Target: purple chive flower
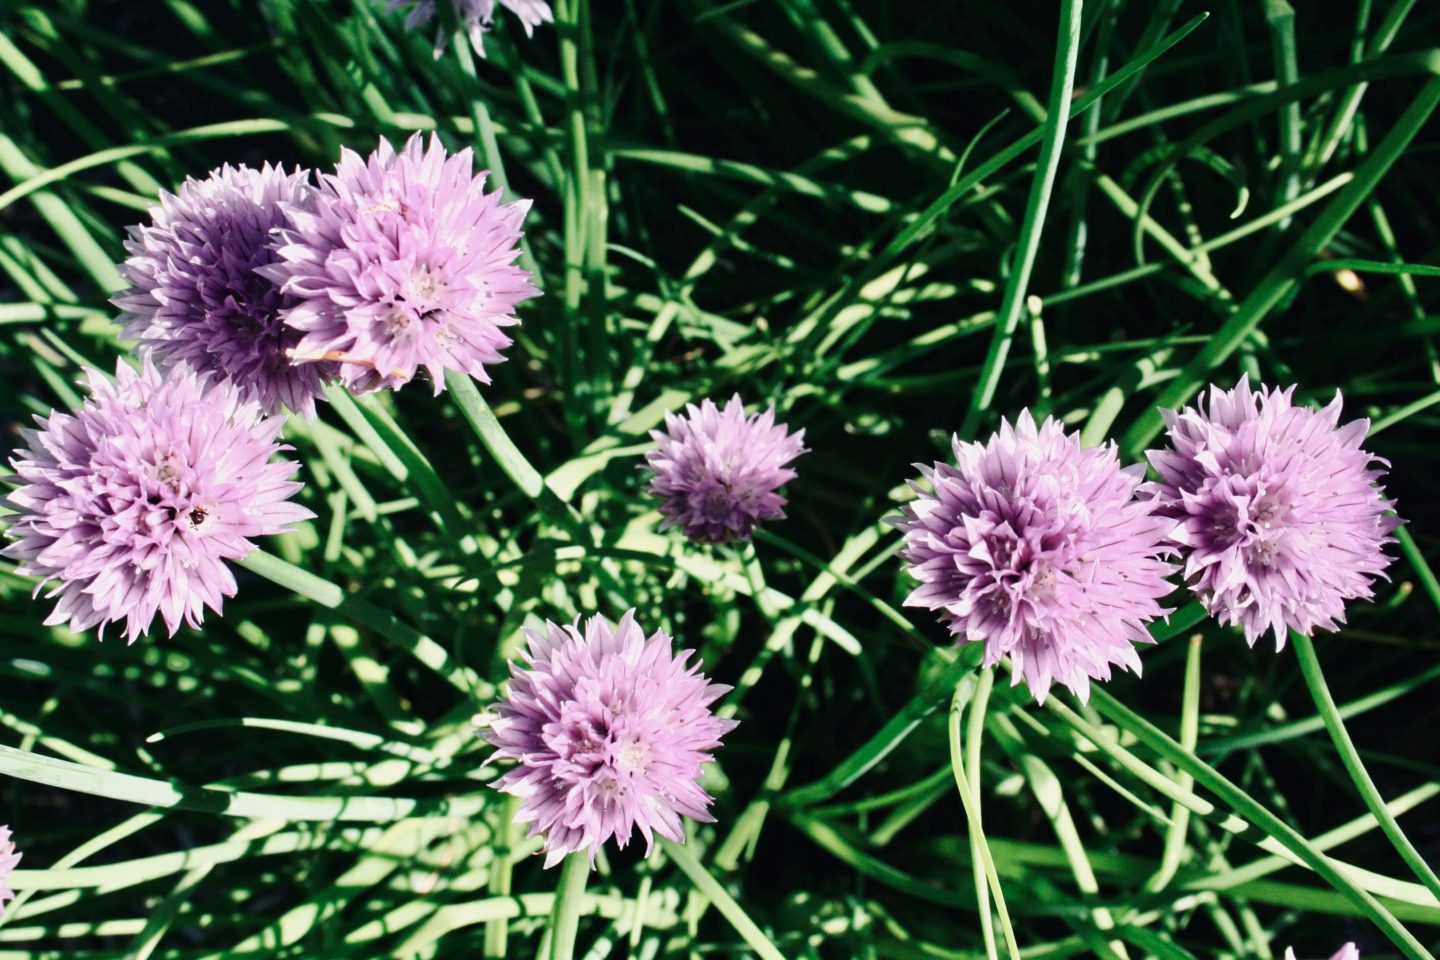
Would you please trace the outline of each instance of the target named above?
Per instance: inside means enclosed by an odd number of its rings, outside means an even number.
[[[1108,680],[1112,663],[1139,673],[1141,665],[1133,644],[1152,642],[1144,624],[1169,612],[1156,602],[1173,590],[1165,578],[1175,568],[1162,558],[1174,552],[1168,538],[1176,522],[1155,515],[1152,502],[1135,497],[1144,467],[1120,468],[1114,445],[1086,449],[1053,418],[1038,427],[1027,410],[1012,427],[1007,421],[985,444],[953,441],[956,464],[918,465],[931,490],[911,482],[918,495],[892,522],[905,534],[901,555],[920,584],[904,603],[940,611],[951,632],[963,641],[983,642],[987,667],[1009,655],[1014,685],[1024,679],[1040,703],[1054,680],[1066,686],[1083,701],[1088,698],[1090,678]]]
[[[1329,960],[1359,960],[1360,954],[1356,945],[1353,942],[1344,944]],[[1296,960],[1293,948],[1286,948],[1285,960]]]
[[[731,688],[708,683],[696,664],[687,666],[689,651],[673,655],[670,637],[660,631],[646,639],[631,610],[614,626],[597,616],[570,627],[547,623],[542,631],[527,631],[526,668],[512,664],[509,688],[484,736],[498,749],[495,756],[518,763],[495,782],[497,789],[522,799],[518,822],[531,823],[530,836],[543,836],[547,868],[579,849],[595,854],[612,835],[622,849],[638,827],[650,852],[655,834],[683,843],[681,814],[702,822],[714,821],[706,809],[713,799],[698,785],[702,768],[736,722],[713,715],[710,705]]]
[[[75,632],[123,620],[128,643],[145,633],[158,612],[173,636],[183,621],[199,628],[205,606],[220,613],[223,598],[235,595],[236,583],[224,560],[243,558],[253,547],[250,537],[278,533],[313,514],[288,500],[303,485],[290,479],[298,465],[269,458],[286,447],[275,442],[283,420],[263,418],[257,403],[244,400],[230,381],[215,381],[182,366],[162,378],[148,358],[139,372],[120,362],[114,383],[93,370],[88,374],[91,396],[77,413],[36,418],[41,428],[22,431],[28,446],[10,461],[22,483],[5,501],[19,516],[10,518],[12,543],[2,553],[19,561],[17,572],[43,578],[36,594],[53,582],[47,597],[59,597],[46,625],[67,623]]]
[[[16,846],[12,839],[12,832],[8,826],[0,826],[0,911],[6,903],[14,899],[15,895],[8,885],[11,874],[22,858],[22,854],[16,852]]]
[[[484,37],[491,29],[497,0],[449,0],[453,6],[459,23],[466,28],[472,46],[478,55],[485,56]],[[514,13],[520,21],[528,37],[532,36],[534,27],[553,20],[553,13],[549,5],[541,0],[498,0],[499,5]],[[411,6],[405,22],[406,29],[414,29],[430,22],[436,18],[436,0],[389,0],[388,10],[393,11]],[[448,39],[442,25],[437,31],[434,52],[437,58],[441,55]]]
[[[775,491],[797,475],[786,465],[808,450],[803,446],[804,429],[790,435],[785,425],[775,423],[773,409],[748,417],[737,393],[721,410],[708,398],[698,407],[687,404],[685,417],[666,412],[666,431],[650,431],[659,448],[647,453],[646,462],[655,475],[646,490],[661,499],[662,530],[679,525],[693,542],[708,544],[749,541],[756,524],[785,516],[781,510],[786,500]]]
[[[527,273],[513,264],[529,201],[501,204],[499,192],[484,193],[485,174],[473,175],[469,148],[449,157],[436,136],[426,144],[416,134],[398,155],[385,139],[368,159],[345,149],[334,175],[324,175],[312,207],[286,206],[292,222],[277,247],[280,262],[262,270],[295,302],[284,313],[286,323],[304,334],[293,354],[298,361],[340,361],[340,378],[356,393],[402,387],[424,366],[432,378],[436,395],[444,389],[444,370],[462,371],[488,384],[486,365],[498,363],[511,340],[501,328],[517,323],[516,304],[537,294]]]
[[[1292,390],[1253,389],[1243,376],[1233,391],[1211,386],[1209,401],[1179,412],[1164,411],[1171,447],[1147,454],[1161,480],[1145,488],[1159,496],[1162,512],[1182,522],[1175,535],[1185,548],[1184,576],[1194,593],[1221,623],[1241,625],[1251,646],[1266,630],[1274,630],[1278,649],[1284,647],[1287,627],[1309,636],[1317,626],[1331,631],[1344,621],[1345,600],[1372,597],[1371,584],[1390,562],[1381,550],[1401,521],[1385,514],[1394,507],[1378,485],[1384,463],[1361,448],[1369,423],[1363,419],[1340,426],[1341,396],[1320,410],[1292,405]]]
[[[121,269],[131,289],[112,300],[123,311],[124,337],[140,340],[164,369],[181,363],[228,378],[272,415],[286,408],[311,418],[325,381],[338,371],[335,364],[294,365],[286,353],[300,342],[300,332],[284,326],[279,312],[286,302],[275,283],[257,271],[278,259],[271,247],[272,231],[286,222],[282,205],[304,208],[309,194],[308,171],[266,166],[258,171],[245,166],[219,168],[203,180],[187,179],[176,194],[162,193],[159,206],[150,209],[151,224],[131,227],[125,245],[129,255]]]

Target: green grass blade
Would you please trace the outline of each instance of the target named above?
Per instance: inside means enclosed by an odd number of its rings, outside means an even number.
[[[1310,261],[1325,249],[1409,145],[1440,102],[1440,78],[1431,78],[1382,140],[1357,170],[1354,179],[1340,190],[1311,225],[1284,254],[1209,341],[1126,432],[1120,444],[1129,456],[1137,456],[1163,427],[1160,409],[1179,407],[1198,391],[1217,368],[1226,361],[1300,282]]]
[[[1366,768],[1344,724],[1323,674],[1312,638],[1291,630],[1291,641],[1294,645],[1300,668],[1317,708],[1344,767],[1369,810],[1378,822],[1382,831],[1417,878],[1440,900],[1440,879],[1424,859],[1387,809],[1385,800]]]
[[[1061,0],[1058,40],[1045,121],[1041,125],[1039,155],[1013,262],[988,353],[982,365],[960,434],[966,438],[972,435],[982,414],[989,409],[1022,312],[1058,168],[1070,113],[1080,38],[1082,0]]]
[[[1092,688],[1093,704],[1098,711],[1130,732],[1160,756],[1193,777],[1196,783],[1212,792],[1234,811],[1282,845],[1333,887],[1350,898],[1405,955],[1413,960],[1435,960],[1423,944],[1368,892],[1359,886],[1337,868],[1334,863],[1292,827],[1282,821],[1243,790],[1132,710],[1124,706],[1103,690]]]
[[[710,901],[740,935],[749,947],[763,960],[784,960],[783,956],[764,933],[745,911],[697,859],[686,844],[679,844],[662,837],[658,842],[666,854],[681,870],[691,882],[699,893]]]

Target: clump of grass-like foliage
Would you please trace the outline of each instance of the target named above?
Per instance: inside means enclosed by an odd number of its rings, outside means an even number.
[[[0,397],[14,448],[32,415],[80,406],[82,373],[133,353],[116,320],[126,228],[183,181],[228,163],[330,169],[340,152],[434,131],[452,151],[471,146],[507,200],[531,198],[519,264],[539,286],[488,386],[452,374],[446,393],[325,390],[317,418],[286,423],[310,519],[245,557],[223,618],[130,644],[45,626],[33,579],[1,563],[0,815],[22,854],[0,922],[0,958],[443,957],[1136,958],[1328,956],[1349,940],[1364,954],[1430,960],[1440,945],[1436,666],[1440,514],[1429,499],[1440,397],[1440,206],[1435,196],[1440,9],[1406,0],[1319,4],[1098,0],[1021,3],[824,0],[561,0],[529,38],[503,6],[480,56],[448,4],[415,32],[381,0],[8,0],[0,5]],[[1040,705],[904,599],[914,586],[896,555],[913,462],[935,462],[1027,408],[1134,462],[1162,440],[1162,414],[1239,379],[1297,385],[1297,405],[1344,395],[1348,417],[1370,417],[1366,449],[1391,461],[1385,488],[1407,520],[1374,603],[1350,603],[1342,629],[1255,650],[1178,591],[1137,676],[1121,672],[1082,701],[1056,686]],[[531,627],[632,609],[734,689],[715,705],[731,731],[701,780],[715,823],[686,822],[687,842],[601,850],[594,874],[543,869],[481,731]],[[783,519],[756,528],[753,543],[693,544],[663,522],[642,467],[666,412],[738,393],[805,436]]]

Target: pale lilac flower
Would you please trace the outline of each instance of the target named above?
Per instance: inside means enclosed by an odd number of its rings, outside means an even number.
[[[749,540],[756,524],[785,516],[781,509],[787,500],[775,491],[797,476],[787,465],[806,451],[803,445],[804,430],[789,434],[785,425],[775,423],[773,408],[747,418],[738,393],[721,410],[708,398],[698,406],[687,405],[684,417],[667,411],[664,431],[650,431],[659,446],[647,454],[647,463],[654,476],[646,490],[661,499],[662,530],[678,525],[696,543],[716,544]]]
[[[1360,954],[1356,945],[1353,942],[1344,944],[1329,960],[1359,960]],[[1285,960],[1296,960],[1293,948],[1286,948]]]
[[[8,885],[11,874],[22,858],[22,854],[16,852],[16,846],[12,839],[12,832],[8,826],[0,826],[0,911],[6,903],[14,899],[15,895]]]
[[[599,616],[588,618],[583,628],[547,623],[541,631],[527,631],[526,668],[512,664],[509,689],[485,735],[500,757],[517,763],[496,781],[497,789],[522,799],[518,822],[530,823],[530,836],[543,836],[547,868],[574,851],[588,850],[592,859],[603,843],[612,837],[622,849],[637,827],[651,850],[654,834],[683,843],[682,814],[700,822],[714,821],[707,808],[713,799],[698,785],[702,768],[735,722],[714,716],[710,705],[730,688],[708,683],[696,664],[688,665],[689,651],[674,655],[670,637],[659,631],[646,640],[631,610],[614,626]]]
[[[289,448],[276,442],[283,420],[264,418],[257,403],[244,400],[230,381],[215,381],[181,366],[162,378],[148,358],[140,372],[120,363],[113,383],[95,370],[88,373],[91,396],[75,414],[55,412],[37,421],[41,429],[22,430],[27,446],[10,461],[21,483],[5,501],[18,515],[10,519],[9,535],[17,540],[2,553],[19,561],[17,573],[43,578],[36,591],[59,599],[45,624],[67,624],[74,632],[123,621],[128,643],[145,633],[158,612],[172,636],[183,622],[199,628],[205,606],[219,614],[224,597],[235,595],[236,583],[224,560],[242,558],[253,549],[251,537],[278,533],[313,514],[288,500],[303,485],[290,479],[298,465],[270,457]]]
[[[537,294],[526,272],[514,265],[528,201],[502,204],[499,192],[485,193],[485,174],[473,174],[470,148],[448,157],[437,136],[427,145],[415,134],[398,155],[385,139],[368,158],[344,149],[335,174],[323,176],[312,206],[287,205],[291,223],[277,249],[281,262],[262,270],[295,301],[284,313],[285,322],[304,333],[293,354],[298,361],[340,362],[340,378],[356,393],[399,388],[414,378],[421,366],[429,372],[437,396],[444,388],[444,371],[462,371],[488,384],[486,365],[502,362],[501,351],[512,342],[501,328],[517,323],[516,304]]]
[[[466,30],[472,46],[478,55],[485,56],[484,37],[492,27],[497,2],[519,19],[528,37],[532,36],[534,27],[554,20],[550,5],[542,0],[447,0],[453,5],[457,19]],[[388,11],[411,7],[404,24],[408,30],[423,26],[436,18],[436,0],[389,0]],[[443,26],[437,28],[434,53],[438,59],[444,49],[448,39]]]
[[[1372,597],[1372,582],[1391,561],[1381,550],[1401,521],[1389,513],[1394,506],[1378,485],[1385,463],[1360,447],[1369,428],[1367,419],[1340,425],[1341,396],[1321,410],[1292,404],[1292,390],[1252,389],[1246,377],[1231,391],[1212,386],[1208,400],[1179,412],[1164,411],[1171,447],[1147,454],[1162,480],[1146,487],[1160,498],[1162,512],[1181,521],[1176,536],[1185,547],[1184,576],[1194,593],[1221,623],[1241,625],[1251,646],[1267,629],[1274,632],[1278,649],[1286,643],[1286,627],[1308,636],[1318,627],[1332,631],[1344,622],[1345,600]]]
[[[151,351],[163,369],[181,363],[228,378],[272,415],[285,408],[311,417],[325,381],[336,374],[336,364],[293,365],[286,353],[300,341],[300,332],[284,325],[279,312],[285,302],[275,282],[257,272],[278,259],[271,246],[273,230],[286,221],[282,204],[304,209],[309,194],[308,171],[265,166],[258,171],[245,166],[219,168],[203,180],[187,179],[176,194],[162,193],[159,205],[150,209],[151,224],[131,227],[125,245],[129,255],[120,268],[130,288],[111,302],[122,309],[123,334]]]
[[[1009,655],[1014,685],[1024,680],[1041,703],[1053,681],[1065,685],[1083,701],[1088,698],[1090,679],[1109,680],[1111,664],[1140,673],[1141,665],[1133,644],[1152,642],[1145,623],[1168,612],[1156,602],[1173,590],[1165,578],[1175,568],[1162,558],[1173,552],[1168,538],[1176,522],[1156,516],[1151,501],[1135,497],[1144,467],[1120,468],[1114,444],[1086,449],[1053,418],[1038,427],[1027,410],[1012,427],[1006,420],[986,444],[952,441],[956,464],[917,465],[928,486],[910,483],[918,495],[893,522],[904,534],[903,558],[920,584],[904,603],[937,611],[960,641],[983,642],[987,667]]]

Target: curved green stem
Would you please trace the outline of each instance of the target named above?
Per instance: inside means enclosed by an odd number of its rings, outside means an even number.
[[[550,520],[573,532],[580,528],[579,519],[567,504],[545,484],[543,476],[528,460],[510,438],[468,374],[449,370],[446,375],[446,384],[463,415],[483,445],[503,471],[527,497],[534,501]]]
[[[1193,776],[1196,783],[1210,791],[1243,822],[1247,822],[1273,840],[1278,852],[1288,853],[1354,902],[1406,956],[1416,960],[1435,960],[1429,951],[1388,909],[1354,881],[1336,862],[1315,848],[1311,842],[1239,787],[1138,714],[1121,703],[1101,688],[1092,688],[1091,703],[1097,711],[1120,727],[1134,734],[1138,740],[1180,770]],[[1080,719],[1067,710],[1061,716],[1074,727]],[[1063,705],[1054,703],[1058,713]]]
[[[1305,267],[1325,248],[1367,198],[1406,149],[1440,103],[1440,77],[1432,76],[1384,137],[1355,171],[1355,177],[1342,189],[1229,316],[1217,332],[1201,348],[1121,438],[1120,448],[1127,453],[1143,450],[1163,428],[1162,408],[1179,408],[1205,384],[1216,368],[1225,362],[1242,345],[1303,278]]]
[[[759,927],[686,846],[661,837],[659,842],[669,858],[683,871],[699,893],[706,897],[725,918],[753,951],[763,960],[784,960],[783,956]]]
[[[854,782],[879,763],[943,702],[944,692],[953,688],[963,675],[976,667],[981,651],[981,644],[964,644],[955,653],[955,660],[938,671],[911,700],[874,735],[829,774],[817,781],[795,789],[781,796],[779,804],[788,809],[795,809],[827,800]]]
[[[962,686],[957,684],[950,708],[949,725],[949,741],[951,766],[962,803],[972,843],[978,853],[985,877],[992,892],[1011,960],[1019,960],[1020,954],[996,868],[988,844],[985,839],[977,800],[971,789],[966,774],[961,740]]]
[[[980,783],[983,739],[988,702],[994,679],[994,669],[990,668],[981,671],[971,702],[966,734],[967,738],[965,756],[966,775],[972,787],[976,821],[982,824]],[[988,889],[980,848],[983,838],[978,832],[971,831],[972,871],[983,940],[988,957],[995,958],[998,954]]]
[[[1154,893],[1165,889],[1178,872],[1185,849],[1190,817],[1190,809],[1178,801],[1173,804],[1170,825],[1166,834],[1160,868],[1146,883],[1146,889]],[[1182,702],[1180,741],[1182,748],[1194,752],[1198,739],[1201,635],[1195,635],[1189,642]],[[1175,779],[1182,790],[1189,792],[1194,788],[1194,777],[1182,771]]]
[[[562,865],[555,899],[549,923],[550,942],[548,954],[543,951],[539,960],[573,960],[579,917],[590,870],[589,854],[583,850],[568,854]]]
[[[992,730],[1002,749],[1020,769],[1038,806],[1051,825],[1078,889],[1083,897],[1100,899],[1101,890],[1097,876],[1065,797],[1065,788],[1058,776],[1039,756],[1025,745],[1010,717],[1002,713],[995,718]],[[1109,908],[1098,904],[1090,909],[1090,916],[1096,931],[1103,933],[1116,930],[1115,916]],[[1108,942],[1107,954],[1119,960],[1130,960],[1124,941],[1115,939]],[[1097,955],[1107,955],[1096,948]],[[1015,707],[1016,712],[1026,707]]]
[[[262,550],[252,550],[235,564],[323,607],[335,610],[358,624],[370,628],[440,675],[460,691],[469,694],[475,687],[477,678],[463,666],[453,662],[446,650],[433,639],[399,620],[397,616],[345,591],[341,586]]]
[[[1418,879],[1440,900],[1440,879],[1422,857],[1402,830],[1367,771],[1339,713],[1324,677],[1311,638],[1292,631],[1291,635],[1303,675],[1321,717],[1344,766],[1369,810],[1378,822],[1380,828]]]

